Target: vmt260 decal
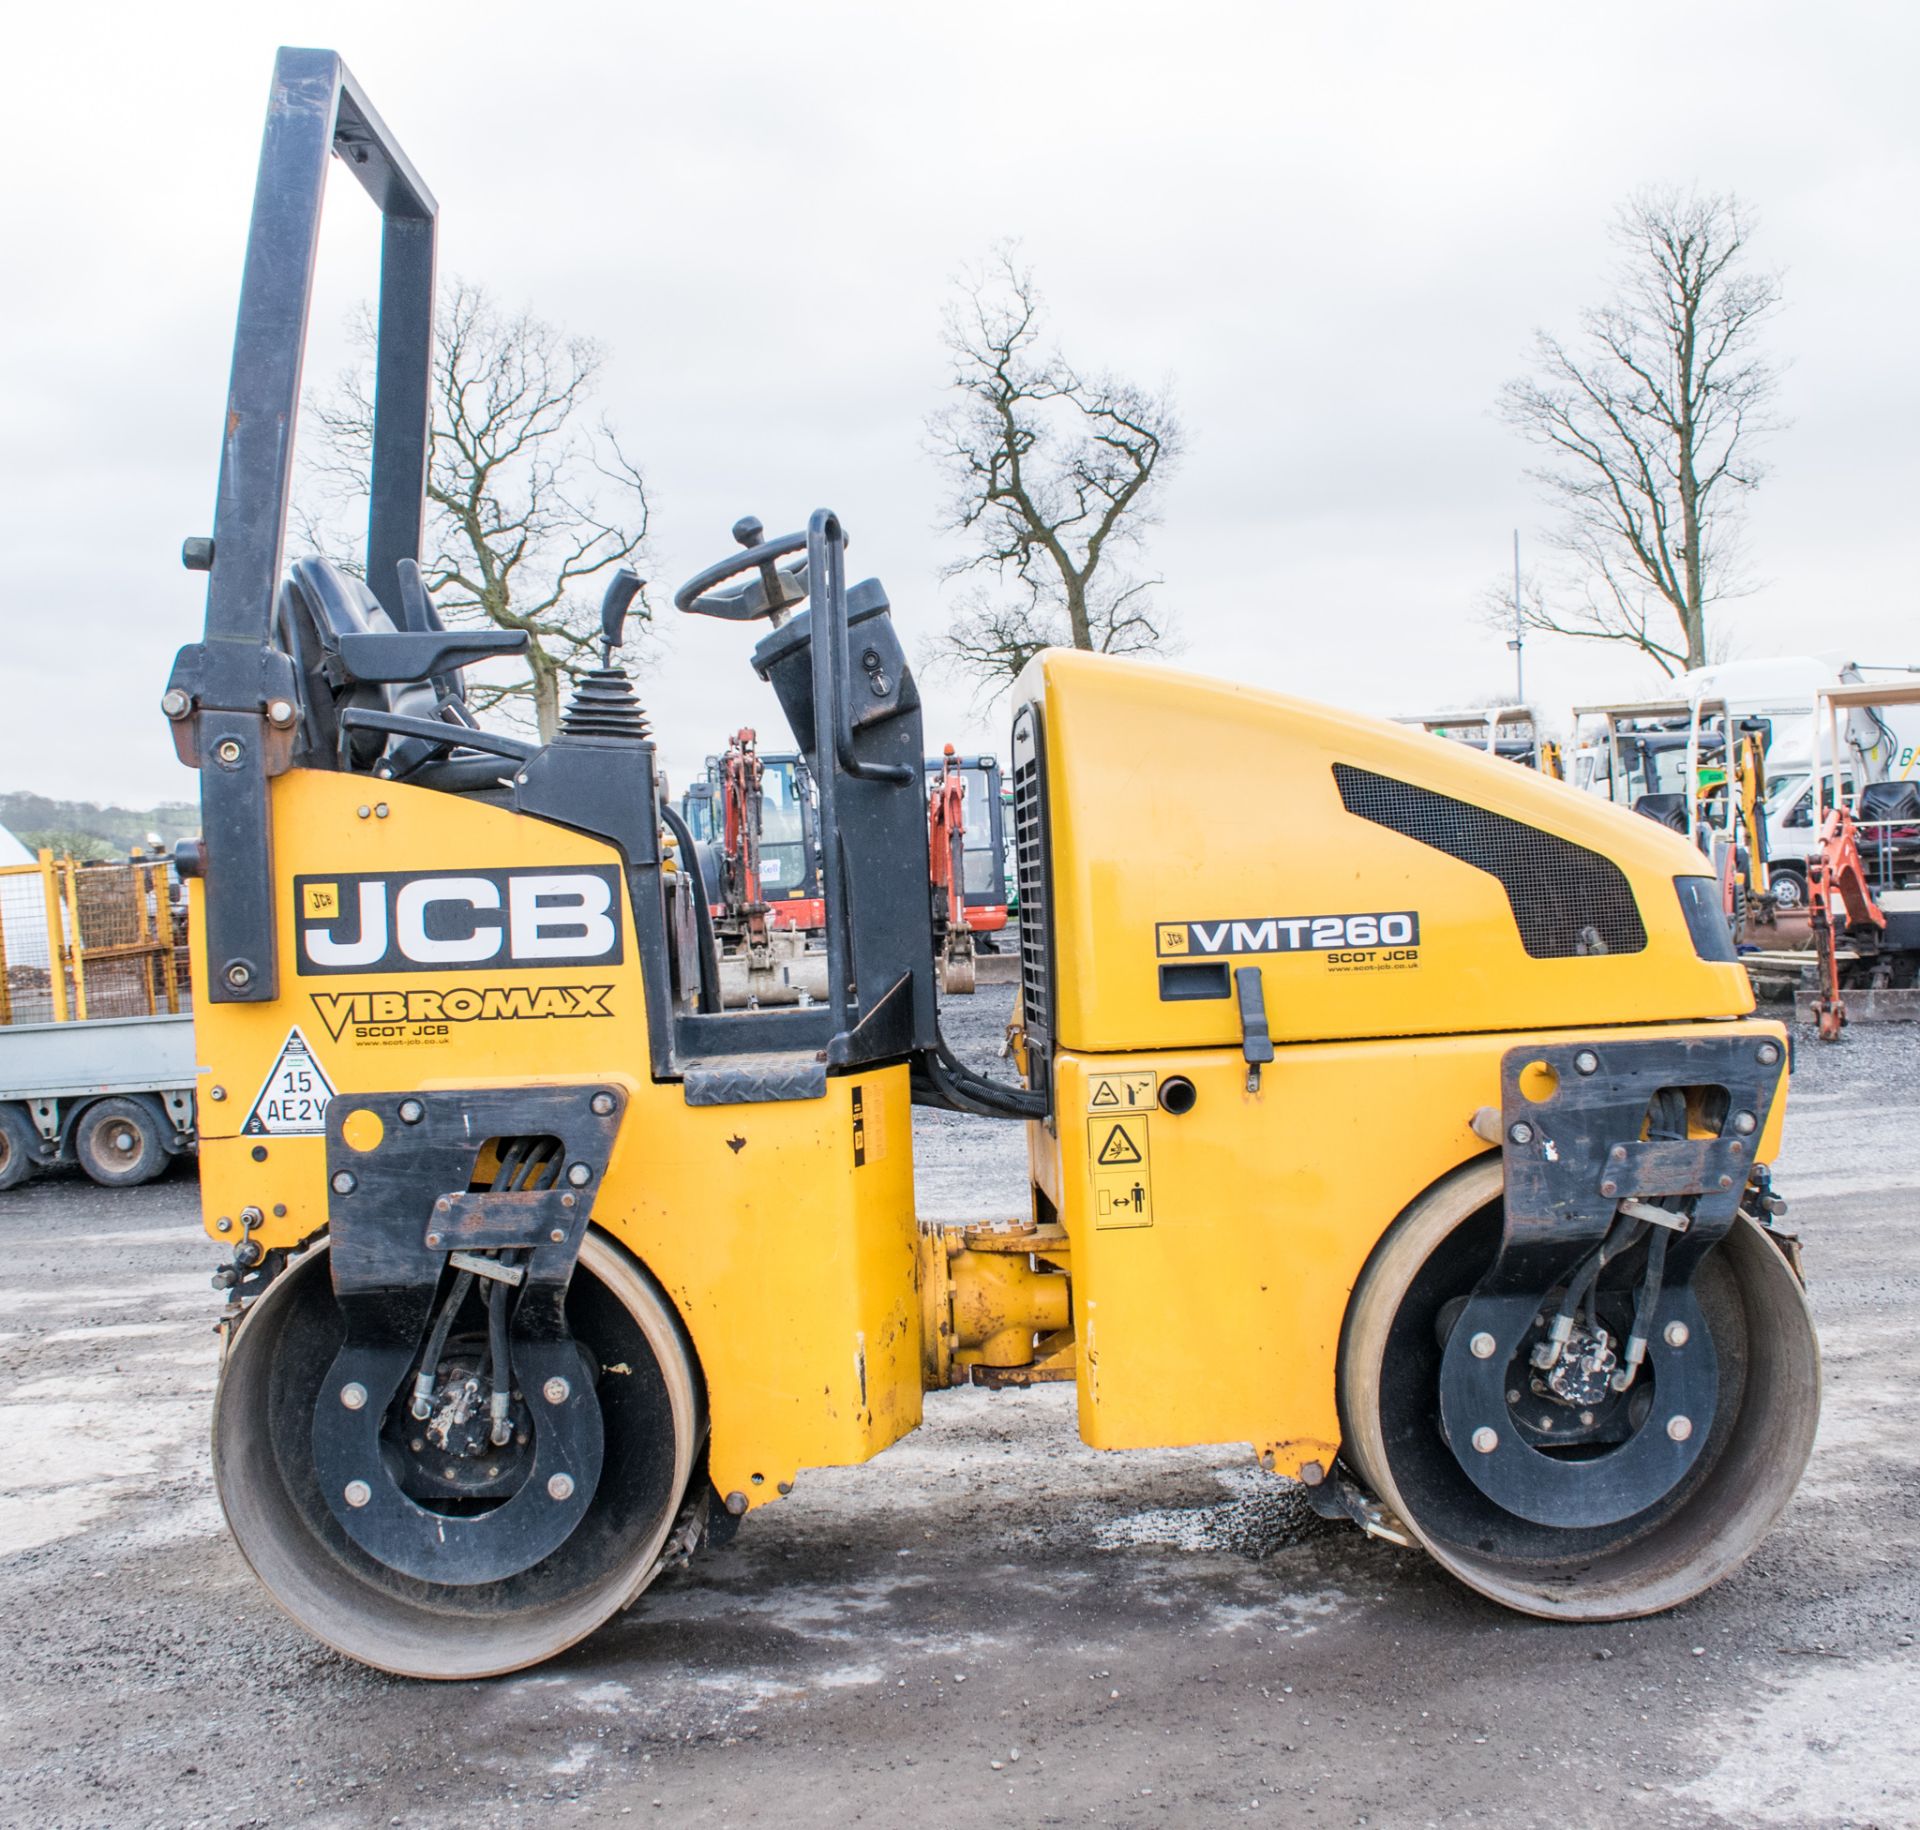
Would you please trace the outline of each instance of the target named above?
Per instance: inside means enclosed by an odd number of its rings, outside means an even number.
[[[1239,954],[1407,948],[1419,945],[1419,917],[1415,911],[1345,914],[1158,923],[1155,933],[1159,957],[1200,958]]]

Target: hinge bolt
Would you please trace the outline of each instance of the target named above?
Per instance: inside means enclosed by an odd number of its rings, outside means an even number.
[[[1575,1066],[1582,1075],[1590,1075],[1596,1072],[1599,1066],[1598,1056],[1592,1050],[1582,1050],[1575,1056]]]
[[[591,1109],[595,1115],[604,1117],[609,1115],[614,1111],[615,1101],[611,1093],[601,1092],[592,1096]]]
[[[1518,1145],[1524,1145],[1531,1142],[1534,1134],[1531,1126],[1524,1122],[1519,1122],[1510,1127],[1509,1136],[1512,1142]]]
[[[1757,1127],[1757,1118],[1752,1112],[1742,1111],[1735,1116],[1733,1122],[1734,1131],[1742,1135],[1751,1134]]]
[[[181,689],[173,688],[164,693],[161,702],[162,713],[170,720],[177,721],[186,717],[191,709],[191,700],[189,695]]]
[[[357,1180],[350,1171],[342,1170],[334,1175],[331,1180],[331,1186],[334,1192],[344,1195],[352,1193],[357,1185]]]

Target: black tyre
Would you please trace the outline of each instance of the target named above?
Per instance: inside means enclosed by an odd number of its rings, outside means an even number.
[[[1783,912],[1799,913],[1806,908],[1808,897],[1806,877],[1803,870],[1793,866],[1776,865],[1769,868],[1769,886],[1776,908]]]
[[[152,1109],[140,1100],[126,1098],[110,1098],[95,1102],[83,1112],[73,1133],[73,1147],[80,1166],[93,1181],[105,1187],[128,1187],[148,1182],[162,1173],[168,1161],[160,1122]]]
[[[23,1109],[14,1104],[0,1104],[0,1191],[11,1189],[28,1179],[38,1165],[37,1134]]]

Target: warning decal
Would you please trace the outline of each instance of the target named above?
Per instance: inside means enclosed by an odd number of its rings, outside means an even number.
[[[1134,1164],[1143,1160],[1140,1150],[1126,1126],[1115,1122],[1111,1127],[1096,1159],[1096,1163],[1103,1167]]]
[[[323,1135],[326,1111],[335,1091],[298,1026],[291,1029],[242,1129],[243,1135]]]
[[[1087,1120],[1093,1218],[1096,1227],[1150,1227],[1153,1223],[1150,1166],[1149,1120],[1144,1112],[1118,1117],[1095,1115]]]
[[[1088,1105],[1090,1111],[1138,1111],[1152,1108],[1155,1104],[1156,1076],[1152,1071],[1134,1073],[1096,1074],[1090,1077]]]

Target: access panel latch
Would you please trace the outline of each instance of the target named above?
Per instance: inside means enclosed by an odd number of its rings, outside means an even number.
[[[1243,1035],[1243,1055],[1247,1064],[1246,1089],[1251,1094],[1260,1090],[1262,1066],[1275,1058],[1264,1001],[1261,971],[1256,967],[1235,968],[1234,977],[1239,1014]]]

